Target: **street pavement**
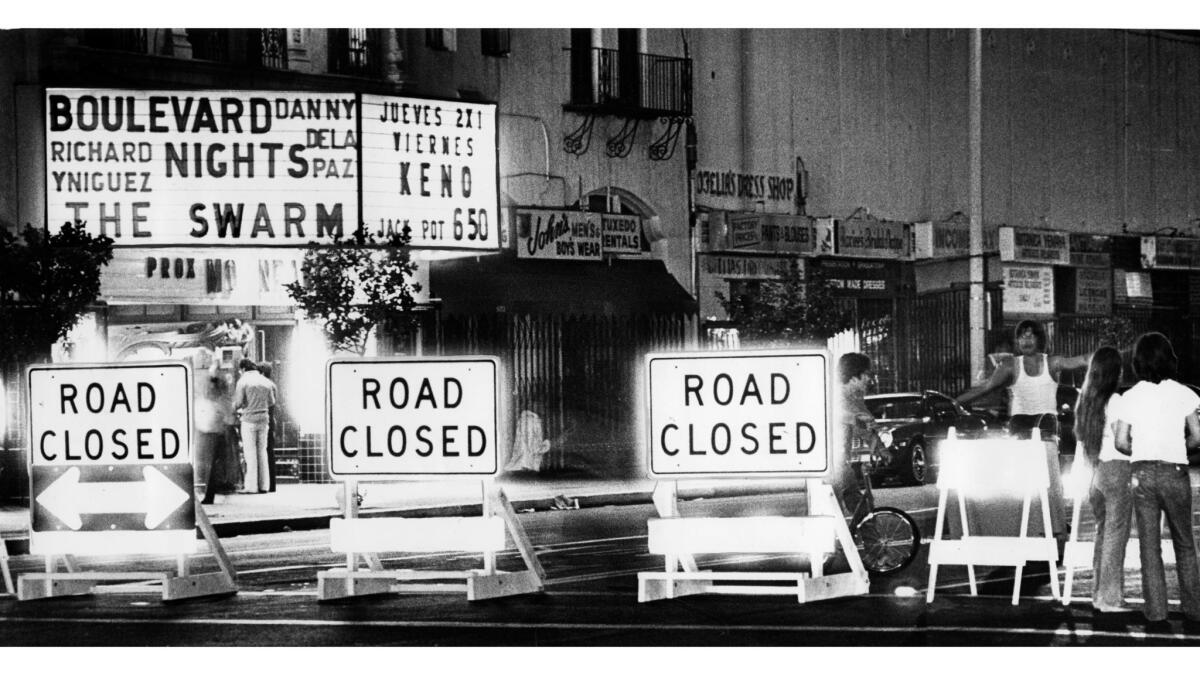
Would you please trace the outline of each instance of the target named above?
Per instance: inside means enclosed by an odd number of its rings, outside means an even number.
[[[623,565],[661,565],[661,557],[646,557],[644,529],[654,484],[651,480],[609,481],[500,479],[498,483],[529,525],[550,573],[546,598],[531,602],[529,618],[509,614],[516,603],[472,605],[451,597],[425,609],[426,616],[410,616],[406,604],[405,619],[370,618],[370,629],[380,633],[376,639],[361,635],[364,644],[397,644],[389,629],[408,628],[408,644],[448,644],[438,630],[471,629],[448,642],[456,644],[669,644],[1083,645],[1122,644],[1200,645],[1200,635],[1181,619],[1178,602],[1171,603],[1171,627],[1151,632],[1140,620],[1140,583],[1135,555],[1127,560],[1126,594],[1134,611],[1116,618],[1093,616],[1090,608],[1091,570],[1076,570],[1072,605],[1066,607],[1050,598],[1045,565],[1026,567],[1019,606],[1008,605],[1013,570],[981,570],[981,597],[969,597],[962,573],[943,572],[934,604],[924,603],[927,546],[902,577],[874,580],[869,596],[835,599],[801,607],[782,599],[710,597],[632,605],[633,569],[619,569]],[[11,644],[46,644],[44,636],[22,632],[67,621],[96,623],[96,642],[81,638],[73,644],[112,644],[111,622],[147,621],[177,624],[183,611],[199,643],[217,644],[247,624],[281,632],[277,642],[264,633],[259,644],[285,644],[288,621],[273,615],[276,609],[296,611],[312,630],[330,630],[329,644],[337,644],[339,627],[366,620],[350,607],[316,610],[306,581],[296,597],[277,586],[248,587],[216,609],[213,603],[185,603],[166,619],[130,617],[125,607],[106,610],[108,598],[22,603],[0,598],[0,633],[13,638]],[[259,548],[258,539],[271,534],[325,529],[329,518],[341,514],[338,501],[341,485],[282,484],[274,495],[227,495],[206,510],[222,538],[237,537],[229,545],[242,575],[241,557]],[[480,512],[480,482],[363,483],[361,515],[471,515]],[[729,501],[795,503],[804,481],[732,479],[681,483],[680,502],[717,505]],[[577,553],[565,557],[561,542],[565,523],[585,521],[598,518],[629,523],[609,561],[597,557],[594,528],[578,534]],[[936,488],[885,488],[877,491],[878,504],[898,506],[915,515],[927,541],[931,534]],[[28,509],[11,505],[0,509],[0,529],[14,554],[24,554]],[[586,620],[579,612],[578,592],[621,606]],[[70,618],[55,615],[93,607],[96,615]],[[1090,539],[1090,512],[1085,508],[1080,530]],[[536,537],[538,521],[553,514],[556,520]],[[395,599],[363,606],[381,610],[405,601]],[[1178,597],[1173,566],[1167,565],[1172,597]],[[264,562],[265,569],[286,569],[285,560]],[[550,617],[545,610],[561,604],[563,615]],[[609,579],[599,590],[576,583],[592,584]],[[638,517],[615,516],[635,508]],[[21,568],[32,561],[14,558]]]

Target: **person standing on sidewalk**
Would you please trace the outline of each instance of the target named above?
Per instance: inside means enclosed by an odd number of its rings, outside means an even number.
[[[986,383],[960,394],[956,399],[959,404],[964,405],[988,393],[1007,386],[1010,394],[1008,431],[1017,438],[1031,438],[1033,427],[1041,427],[1044,440],[1057,432],[1057,388],[1062,371],[1083,368],[1088,365],[1088,356],[1065,357],[1046,354],[1047,336],[1041,322],[1026,319],[1018,323],[1014,330],[1015,355],[1009,359],[1002,360]]]
[[[205,489],[200,504],[213,504],[219,478],[217,468],[223,466],[223,459],[226,454],[226,417],[232,414],[229,392],[226,382],[218,372],[215,362],[204,380],[203,389],[195,404],[196,452],[195,483]]]
[[[1116,450],[1114,433],[1122,398],[1116,392],[1122,369],[1122,359],[1119,351],[1112,347],[1102,347],[1093,354],[1075,411],[1075,434],[1083,450],[1081,454],[1093,468],[1089,497],[1096,523],[1093,565],[1094,575],[1093,608],[1101,612],[1124,611],[1124,561],[1132,514],[1131,467],[1127,457]]]
[[[235,387],[233,407],[240,415],[240,427],[244,454],[246,460],[245,493],[265,493],[269,488],[269,477],[267,465],[267,438],[269,430],[269,410],[276,402],[276,387],[271,381],[261,375],[252,359],[244,358],[239,364],[239,369],[242,373]]]
[[[276,472],[276,455],[277,411],[278,407],[277,403],[270,406],[268,412],[269,420],[267,440],[267,459],[266,463],[269,479],[268,492],[275,492],[277,479]],[[272,381],[273,366],[268,360],[257,363],[259,373],[268,380]],[[276,384],[276,400],[278,397],[278,390]]]
[[[1150,332],[1139,337],[1134,348],[1133,369],[1139,382],[1122,396],[1115,433],[1115,445],[1118,451],[1131,455],[1133,507],[1138,529],[1145,617],[1148,623],[1161,625],[1167,618],[1168,601],[1164,567],[1161,554],[1160,519],[1165,514],[1175,553],[1182,608],[1187,620],[1200,622],[1200,574],[1192,527],[1192,499],[1186,450],[1200,447],[1200,419],[1197,415],[1200,397],[1173,379],[1179,362],[1169,340],[1162,333]]]

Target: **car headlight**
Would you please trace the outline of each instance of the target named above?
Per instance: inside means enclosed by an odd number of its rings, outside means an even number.
[[[881,430],[878,434],[885,448],[890,448],[893,443],[893,435],[891,431],[887,430]]]

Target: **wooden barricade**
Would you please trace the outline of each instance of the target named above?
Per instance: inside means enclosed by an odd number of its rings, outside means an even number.
[[[11,595],[15,593],[11,572],[9,565],[9,558],[7,550],[7,542],[0,536],[0,576],[2,578],[4,589],[4,594]]]
[[[176,569],[167,571],[95,572],[81,571],[73,554],[45,554],[45,572],[21,574],[18,580],[18,599],[22,601],[47,598],[98,593],[121,593],[142,594],[147,592],[146,583],[160,584],[163,601],[174,601],[192,598],[235,594],[238,590],[235,570],[216,533],[198,501],[194,500],[197,526],[218,564],[219,571],[199,574],[190,573],[190,554],[177,554]],[[66,568],[66,572],[57,571],[60,563]]]
[[[952,435],[940,448],[940,467],[938,479],[939,499],[934,538],[930,542],[929,562],[930,572],[926,601],[933,602],[939,565],[955,564],[967,566],[971,595],[977,595],[974,565],[1012,566],[1016,569],[1011,604],[1017,605],[1024,564],[1032,561],[1045,562],[1049,565],[1052,596],[1059,598],[1057,571],[1058,548],[1052,531],[1049,498],[1050,479],[1042,441],[1036,437],[1032,440],[992,439],[967,441],[956,439]],[[1019,535],[1015,536],[973,536],[968,525],[967,502],[968,497],[1020,498],[1022,506]],[[950,491],[956,492],[963,537],[955,540],[942,539]],[[1033,497],[1040,500],[1043,535],[1039,537],[1028,536]]]
[[[646,602],[698,594],[778,595],[796,596],[799,603],[866,593],[869,587],[868,576],[841,511],[830,487],[819,479],[807,479],[808,517],[788,517],[684,518],[679,515],[676,481],[660,481],[655,487],[654,502],[660,518],[648,520],[648,543],[650,553],[665,556],[664,572],[641,572],[638,576],[638,602]],[[811,572],[720,572],[698,569],[694,555],[711,553],[783,553],[807,556]],[[850,572],[827,575],[823,573],[828,557],[834,553],[836,541],[840,545],[850,566]]]
[[[354,482],[346,482],[345,519],[331,519],[331,549],[346,554],[346,567],[318,573],[318,598],[322,601],[375,594],[416,592],[465,592],[469,601],[540,592],[544,589],[545,573],[526,533],[504,491],[483,481],[483,515],[479,517],[395,518],[359,518]],[[377,555],[385,551],[426,552],[460,551],[481,553],[482,569],[461,571],[439,570],[385,569]],[[506,548],[506,535],[511,538],[527,569],[518,571],[499,571],[496,566],[496,553]]]

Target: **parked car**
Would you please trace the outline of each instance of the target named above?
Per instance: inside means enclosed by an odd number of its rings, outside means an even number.
[[[948,396],[937,391],[928,390],[920,392],[906,392],[865,396],[865,402],[880,428],[882,440],[893,452],[893,460],[887,467],[876,467],[876,475],[895,477],[908,484],[921,484],[932,481],[938,461],[938,443],[946,438],[950,427],[955,427],[958,437],[977,438],[986,434],[988,425],[984,417],[968,411]]]

